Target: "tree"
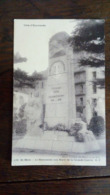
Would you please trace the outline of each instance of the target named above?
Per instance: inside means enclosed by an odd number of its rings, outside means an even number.
[[[70,39],[71,44],[73,44],[74,48],[73,48],[76,52],[84,50],[82,51],[84,51],[96,53],[103,53],[104,51],[104,20],[81,20],[81,21],[76,28],[75,32],[74,32],[72,37]]]
[[[32,75],[29,76],[29,79],[34,82],[34,81],[38,80],[42,80],[43,78],[42,74],[38,73],[35,71],[34,71]]]
[[[69,38],[69,42],[72,47],[73,47],[73,51],[79,53],[84,52],[85,55],[79,61],[79,65],[81,66],[85,66],[96,67],[96,68],[100,67],[104,67],[104,42],[105,44],[104,37],[104,20],[81,20],[78,24],[75,31],[74,31],[72,36]],[[104,79],[97,79],[97,83],[101,89],[102,88],[104,87]]]
[[[18,87],[22,87],[25,82],[28,78],[28,74],[26,72],[19,69],[18,69],[14,71],[14,85]]]
[[[33,88],[34,86],[35,88],[35,81],[44,79],[43,75],[41,73],[37,73],[36,71],[32,74],[30,75],[29,76],[27,72],[20,70],[22,69],[18,69],[14,71],[14,86],[18,87],[22,87],[21,88],[25,85],[26,85]]]
[[[21,80],[25,80],[24,81],[28,78],[28,76],[26,72],[19,69],[18,69],[14,71],[14,78],[19,81]]]

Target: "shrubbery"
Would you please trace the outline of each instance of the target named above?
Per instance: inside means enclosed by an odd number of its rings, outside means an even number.
[[[44,132],[46,130],[52,130],[63,131],[67,131],[67,130],[64,124],[60,123],[56,125],[51,127],[52,126],[49,126],[46,122],[42,125],[40,125],[44,128]]]
[[[27,130],[27,121],[25,117],[24,116],[24,111],[26,104],[25,104],[21,106],[18,113],[17,114],[16,109],[14,110],[13,127],[15,134],[19,136],[19,135],[22,136],[20,135],[25,135],[25,134]]]
[[[27,128],[26,119],[22,119],[24,120],[17,121],[15,126],[17,126],[15,128],[17,129],[15,131],[17,135],[25,135]]]
[[[99,116],[96,116],[92,117],[92,118],[88,127],[88,129],[92,131],[95,136],[100,136],[104,131],[104,121],[103,117]]]

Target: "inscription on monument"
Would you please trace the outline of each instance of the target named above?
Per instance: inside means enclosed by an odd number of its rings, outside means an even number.
[[[66,101],[67,93],[66,87],[63,85],[61,86],[54,86],[56,87],[50,86],[49,89],[50,93],[49,94],[47,98],[48,98],[48,103],[62,103]]]

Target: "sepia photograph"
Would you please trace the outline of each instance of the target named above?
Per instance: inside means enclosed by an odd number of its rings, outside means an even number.
[[[13,82],[13,125],[12,148],[12,166],[39,165],[53,165],[86,166],[106,166],[106,130],[105,107],[105,58],[104,47],[105,43],[104,28],[105,21],[101,19],[19,19],[14,19],[14,31]]]

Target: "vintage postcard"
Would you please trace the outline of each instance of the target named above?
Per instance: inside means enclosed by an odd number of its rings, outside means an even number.
[[[12,166],[39,165],[65,165],[98,166],[106,166],[106,135],[105,102],[105,78],[104,29],[104,20],[96,20],[56,19],[14,19],[14,64],[13,87],[13,126],[12,149]]]

